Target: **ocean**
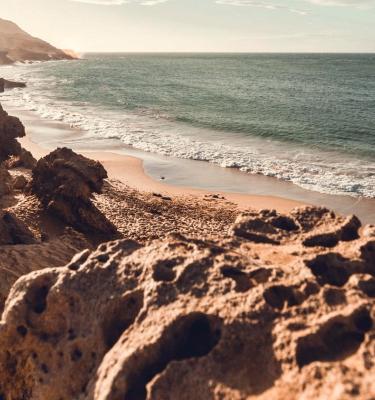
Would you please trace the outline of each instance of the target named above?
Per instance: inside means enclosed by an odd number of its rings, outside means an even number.
[[[375,198],[375,54],[86,54],[81,61],[64,61],[1,67],[0,74],[7,78],[27,81],[28,88],[6,92],[0,98],[39,114],[43,118],[65,122],[86,132],[86,139],[95,142],[104,138],[116,140],[134,148],[166,156],[211,162],[227,168],[236,168],[249,173],[275,177],[316,192]]]

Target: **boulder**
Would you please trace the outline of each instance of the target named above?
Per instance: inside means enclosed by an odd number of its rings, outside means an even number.
[[[138,399],[142,400],[273,399],[277,400],[354,399],[366,400],[375,397],[375,340],[374,253],[373,238],[360,234],[348,236],[330,251],[320,246],[304,246],[305,230],[319,229],[328,216],[318,210],[301,209],[288,215],[277,215],[273,212],[252,213],[244,227],[234,226],[229,235],[213,239],[190,239],[178,234],[143,245],[128,239],[101,244],[96,251],[83,251],[64,267],[37,271],[20,278],[11,289],[0,325],[0,394],[7,399],[57,400],[62,399],[103,400]],[[271,234],[278,243],[260,241],[245,233],[259,231],[264,235]]]
[[[47,156],[39,160],[32,174],[31,191],[39,198],[46,210],[58,217],[66,223],[83,232],[95,234],[113,235],[117,233],[116,229],[94,205],[91,200],[94,193],[101,193],[105,178],[107,178],[107,173],[103,166],[98,162],[89,159],[81,155],[74,153],[71,149],[65,148],[58,148]]]

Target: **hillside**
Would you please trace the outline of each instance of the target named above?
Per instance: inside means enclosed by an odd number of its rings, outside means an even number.
[[[40,39],[34,37],[25,32],[14,23],[0,18],[0,65],[11,64],[18,61],[22,62],[27,61],[41,61],[67,59],[72,59],[73,57],[54,47],[48,43]]]

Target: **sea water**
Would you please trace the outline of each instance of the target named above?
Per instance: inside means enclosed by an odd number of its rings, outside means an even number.
[[[375,54],[85,54],[82,60],[20,65],[0,68],[0,74],[11,79],[27,81],[27,89],[8,91],[0,97],[48,119],[63,121],[86,132],[87,140],[100,142],[103,138],[116,140],[138,149],[173,157],[205,161],[255,174],[261,174],[292,182],[304,188],[324,193],[348,195],[360,197],[375,197]]]

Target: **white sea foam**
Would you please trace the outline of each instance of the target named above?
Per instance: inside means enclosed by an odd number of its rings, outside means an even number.
[[[247,172],[266,175],[292,182],[304,188],[324,193],[368,197],[375,197],[375,162],[363,160],[333,152],[324,152],[254,137],[243,137],[194,128],[173,122],[163,116],[155,115],[150,116],[150,110],[136,113],[121,113],[101,108],[95,108],[84,102],[61,101],[54,95],[53,88],[64,83],[57,82],[55,78],[42,79],[33,75],[26,66],[1,70],[7,78],[18,80],[27,80],[28,88],[21,90],[6,91],[0,98],[24,109],[31,111],[48,120],[61,121],[86,132],[92,140],[104,138],[119,139],[125,144],[141,150],[179,158],[208,161],[227,168],[237,168]]]

